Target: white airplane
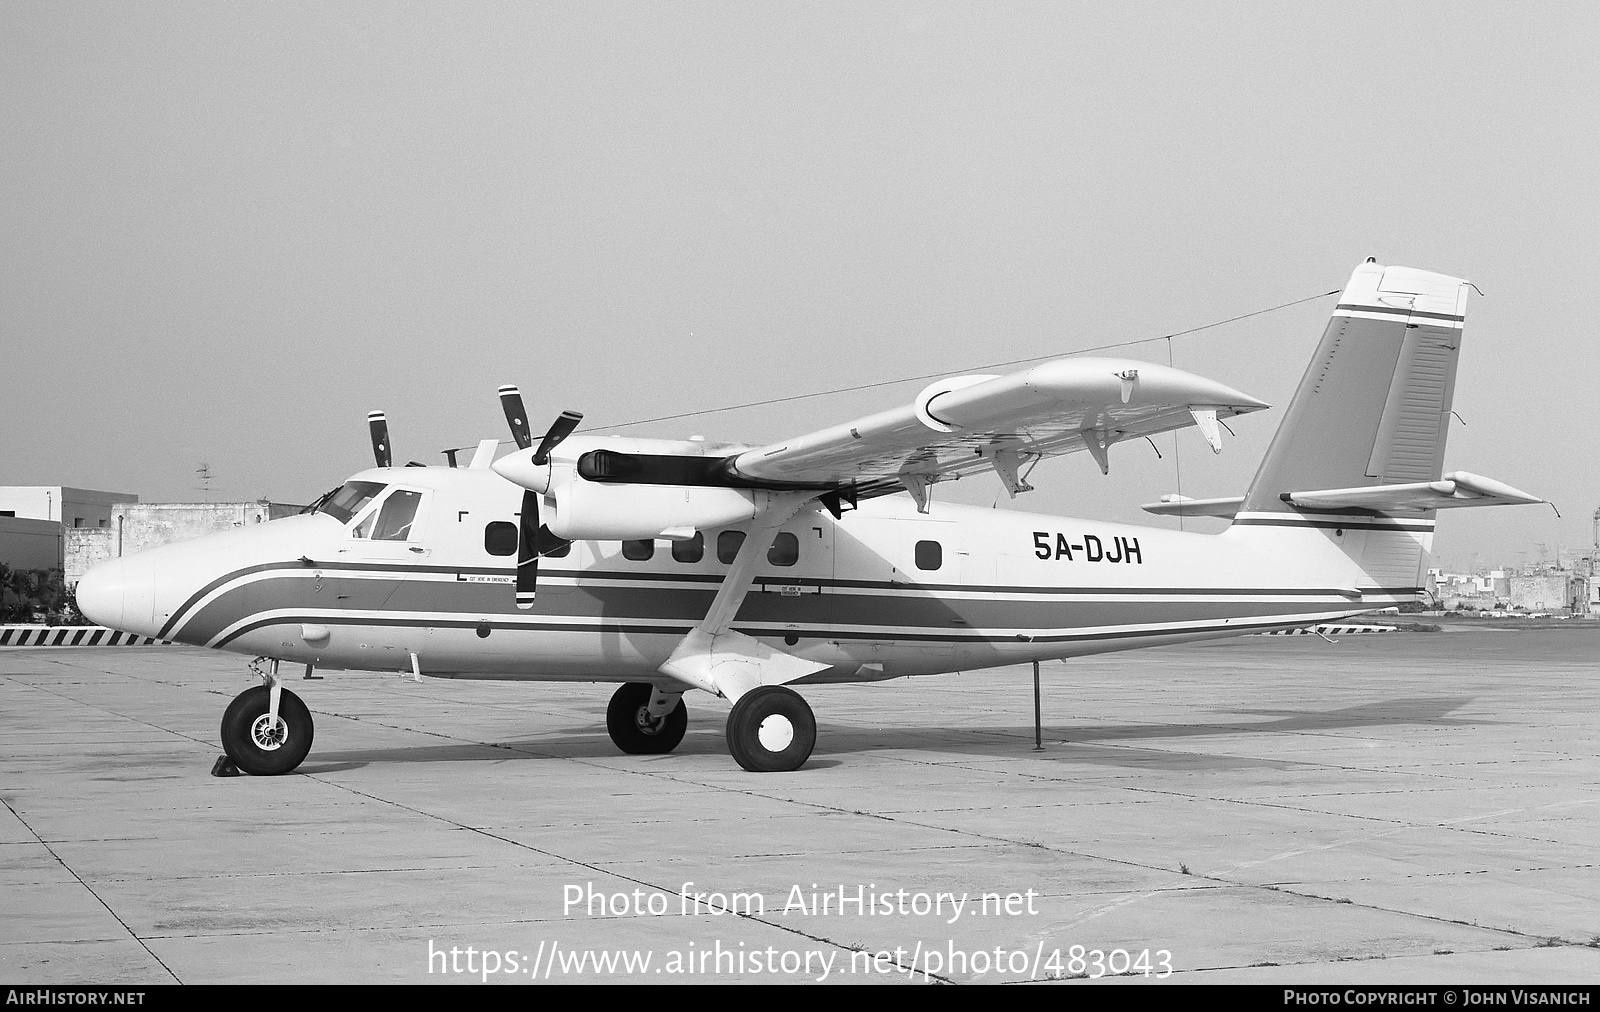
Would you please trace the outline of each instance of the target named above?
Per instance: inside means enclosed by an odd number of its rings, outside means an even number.
[[[1221,418],[1267,408],[1262,401],[1196,375],[1140,361],[1065,357],[1002,376],[957,376],[928,385],[909,405],[762,446],[572,435],[581,415],[564,412],[536,445],[515,386],[500,391],[518,450],[494,461],[497,440],[483,440],[468,467],[392,467],[384,416],[370,416],[377,467],[357,474],[297,517],[164,546],[99,565],[78,584],[77,601],[88,618],[115,629],[270,659],[263,680],[229,704],[220,727],[224,750],[243,772],[287,774],[307,756],[314,734],[310,711],[277,677],[278,662],[453,678],[621,682],[608,707],[607,731],[626,754],[671,753],[686,732],[685,692],[696,688],[731,700],[725,735],[730,753],[747,771],[793,771],[813,752],[816,720],[792,684],[875,681],[1305,626],[1416,600],[1437,509],[1544,501],[1469,472],[1441,474],[1468,285],[1457,278],[1369,261],[1356,268],[1247,494],[1227,501],[1170,498],[1144,507],[1152,513],[1232,517],[1226,531],[1203,534],[933,503],[935,483],[992,470],[1011,496],[1028,491],[1027,470],[1042,457],[1084,450],[1106,473],[1114,444],[1194,424],[1217,451]]]

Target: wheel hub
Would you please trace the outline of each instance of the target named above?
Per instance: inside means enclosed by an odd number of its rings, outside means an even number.
[[[252,724],[250,734],[251,739],[255,746],[263,751],[274,751],[282,747],[288,740],[288,725],[281,716],[274,717],[270,714],[262,714]]]
[[[780,714],[772,714],[762,719],[757,732],[757,737],[762,747],[770,752],[781,752],[791,744],[795,736],[795,729],[789,718]]]
[[[636,714],[636,724],[641,734],[654,735],[661,729],[665,722],[665,717],[652,717],[647,707],[640,707]]]

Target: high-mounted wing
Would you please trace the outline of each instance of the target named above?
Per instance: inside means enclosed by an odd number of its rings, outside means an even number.
[[[957,376],[929,385],[908,405],[761,447],[670,440],[573,436],[552,453],[526,446],[493,462],[493,471],[543,498],[542,509],[551,532],[566,540],[678,538],[756,518],[770,496],[804,491],[839,516],[845,502],[907,490],[926,513],[932,483],[992,469],[1012,495],[1029,490],[1025,469],[1047,456],[1087,450],[1106,473],[1112,444],[1197,424],[1214,450],[1221,451],[1219,419],[1265,408],[1267,404],[1222,384],[1171,368],[1130,359],[1057,359],[1003,376]],[[508,416],[523,417],[519,403],[512,400]]]
[[[1044,457],[1087,449],[1106,473],[1111,444],[1197,424],[1215,451],[1221,451],[1217,419],[1267,408],[1267,404],[1220,383],[1173,368],[1131,360],[1095,358],[1056,359],[1003,376],[963,376],[942,380],[925,388],[911,404],[739,453],[727,462],[728,473],[753,485],[854,488],[862,498],[907,489],[925,511],[928,484],[993,469],[1012,495],[1031,489],[1020,469]]]

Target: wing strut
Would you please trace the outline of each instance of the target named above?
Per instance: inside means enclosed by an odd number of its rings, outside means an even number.
[[[781,527],[818,495],[814,492],[759,494],[756,517],[705,617],[690,631],[659,670],[694,687],[737,701],[745,692],[764,684],[782,684],[830,666],[770,648],[746,634],[733,631],[731,625],[754,581],[757,566],[764,559]]]

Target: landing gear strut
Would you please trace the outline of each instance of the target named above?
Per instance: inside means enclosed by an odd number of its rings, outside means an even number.
[[[314,728],[311,714],[299,697],[286,689],[280,689],[276,718],[271,713],[271,690],[265,685],[249,688],[232,701],[223,715],[220,734],[224,750],[238,768],[248,774],[260,776],[287,774],[299,766],[311,748]]]
[[[606,724],[612,740],[624,753],[639,755],[671,753],[678,745],[686,733],[687,709],[679,693],[665,693],[650,683],[626,683],[615,692],[608,706]]]
[[[816,724],[811,708],[797,692],[779,685],[763,685],[748,691],[737,700],[729,714],[726,727],[726,738],[730,753],[744,770],[754,772],[783,772],[798,769],[809,757],[815,744]]]

